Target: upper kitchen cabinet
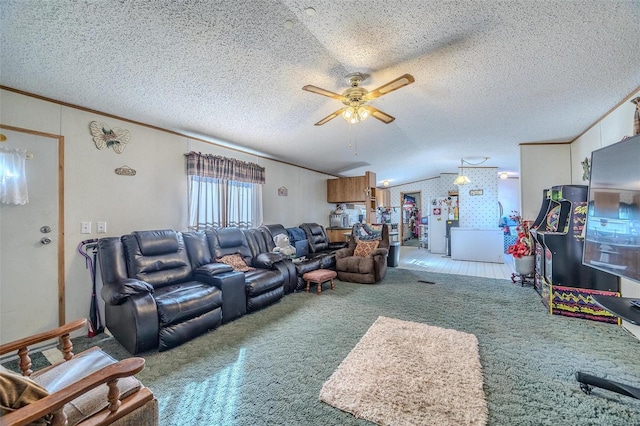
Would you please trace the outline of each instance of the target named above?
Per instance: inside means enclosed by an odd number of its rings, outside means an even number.
[[[388,189],[382,189],[378,188],[376,194],[377,207],[391,207],[390,200],[390,190]]]
[[[365,203],[375,197],[376,174],[372,172],[367,172],[364,176],[351,177],[332,179],[327,179],[327,202],[332,203]]]

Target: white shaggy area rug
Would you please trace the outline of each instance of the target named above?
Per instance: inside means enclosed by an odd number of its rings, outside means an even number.
[[[428,325],[380,316],[339,366],[322,388],[319,398],[324,402],[358,417],[383,425],[486,425],[488,411],[483,390],[483,379],[478,350],[478,341],[475,335]]]

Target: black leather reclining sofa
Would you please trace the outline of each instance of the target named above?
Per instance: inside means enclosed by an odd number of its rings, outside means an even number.
[[[342,248],[346,247],[348,243],[330,243],[323,227],[315,223],[306,223],[297,228],[286,228],[280,224],[263,225],[261,229],[268,233],[268,239],[272,240],[278,234],[283,233],[289,236],[290,242],[296,243],[296,256],[302,255],[298,251],[298,242],[303,241],[303,245],[307,245],[306,249],[303,253],[305,260],[295,262],[296,280],[295,291],[301,291],[307,286],[302,277],[307,272],[319,269],[335,269],[335,251]],[[301,233],[306,236],[305,240],[300,240],[296,237]]]
[[[285,282],[296,281],[288,273],[294,270],[292,264],[283,269],[278,263],[282,256],[270,253],[254,257],[244,233],[236,228],[223,228],[205,232],[182,233],[169,230],[139,231],[119,237],[101,238],[98,243],[98,254],[103,286],[101,294],[105,302],[105,318],[107,328],[126,349],[133,354],[156,349],[167,350],[249,312],[254,311],[277,301],[284,295]],[[229,253],[240,253],[252,270],[245,272],[234,271],[232,267],[214,260]]]
[[[101,238],[98,243],[98,255],[103,284],[101,295],[105,302],[105,318],[107,328],[126,349],[133,354],[156,349],[167,350],[247,313],[260,309],[276,302],[286,294],[304,289],[303,274],[316,269],[335,269],[335,249],[345,247],[344,243],[330,245],[322,226],[315,224],[304,224],[300,226],[310,236],[307,260],[295,264],[290,258],[274,252],[273,236],[287,230],[281,225],[270,225],[244,231],[233,227],[212,229],[205,232],[178,232],[171,230],[138,231],[119,237]],[[249,270],[237,270],[219,260],[227,255],[238,255]]]

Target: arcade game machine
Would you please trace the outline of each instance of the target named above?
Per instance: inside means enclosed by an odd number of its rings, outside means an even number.
[[[586,219],[588,187],[581,185],[552,186],[546,218],[535,231],[536,248],[542,255],[540,270],[535,270],[540,277],[540,292],[543,302],[552,314],[570,316],[604,322],[618,323],[618,318],[595,303],[592,298],[593,295],[618,295],[618,281],[615,276],[583,265],[582,258],[584,247],[584,227]]]
[[[540,230],[542,232],[547,230],[547,224],[546,220],[548,216],[551,216],[549,209],[553,209],[557,204],[551,202],[551,189],[543,189],[543,201],[539,212],[536,218],[530,226],[530,232],[533,237],[534,246],[533,251],[535,258],[534,288],[540,295],[542,290],[542,280],[544,268],[544,248],[537,238],[537,231]]]

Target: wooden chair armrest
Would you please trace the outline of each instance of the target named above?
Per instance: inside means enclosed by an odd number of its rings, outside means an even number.
[[[107,366],[91,374],[77,382],[48,396],[15,411],[0,417],[0,426],[17,426],[26,425],[48,414],[61,411],[64,405],[95,387],[108,383],[109,388],[108,396],[109,402],[109,410],[115,412],[120,404],[119,399],[120,395],[116,385],[116,379],[131,376],[141,371],[144,367],[145,359],[137,357],[132,357]]]
[[[0,345],[0,356],[14,351],[23,348],[68,334],[72,331],[84,327],[87,323],[87,319],[80,319],[73,321],[49,331],[15,341]]]
[[[87,324],[87,319],[78,319],[49,331],[8,343],[0,346],[0,356],[18,349],[19,362],[19,366],[23,375],[29,377],[32,373],[31,366],[32,364],[29,355],[29,346],[42,342],[56,338],[60,338],[61,349],[63,353],[63,358],[67,360],[71,359],[74,355],[72,351],[73,347],[70,337],[70,332],[83,327]]]

